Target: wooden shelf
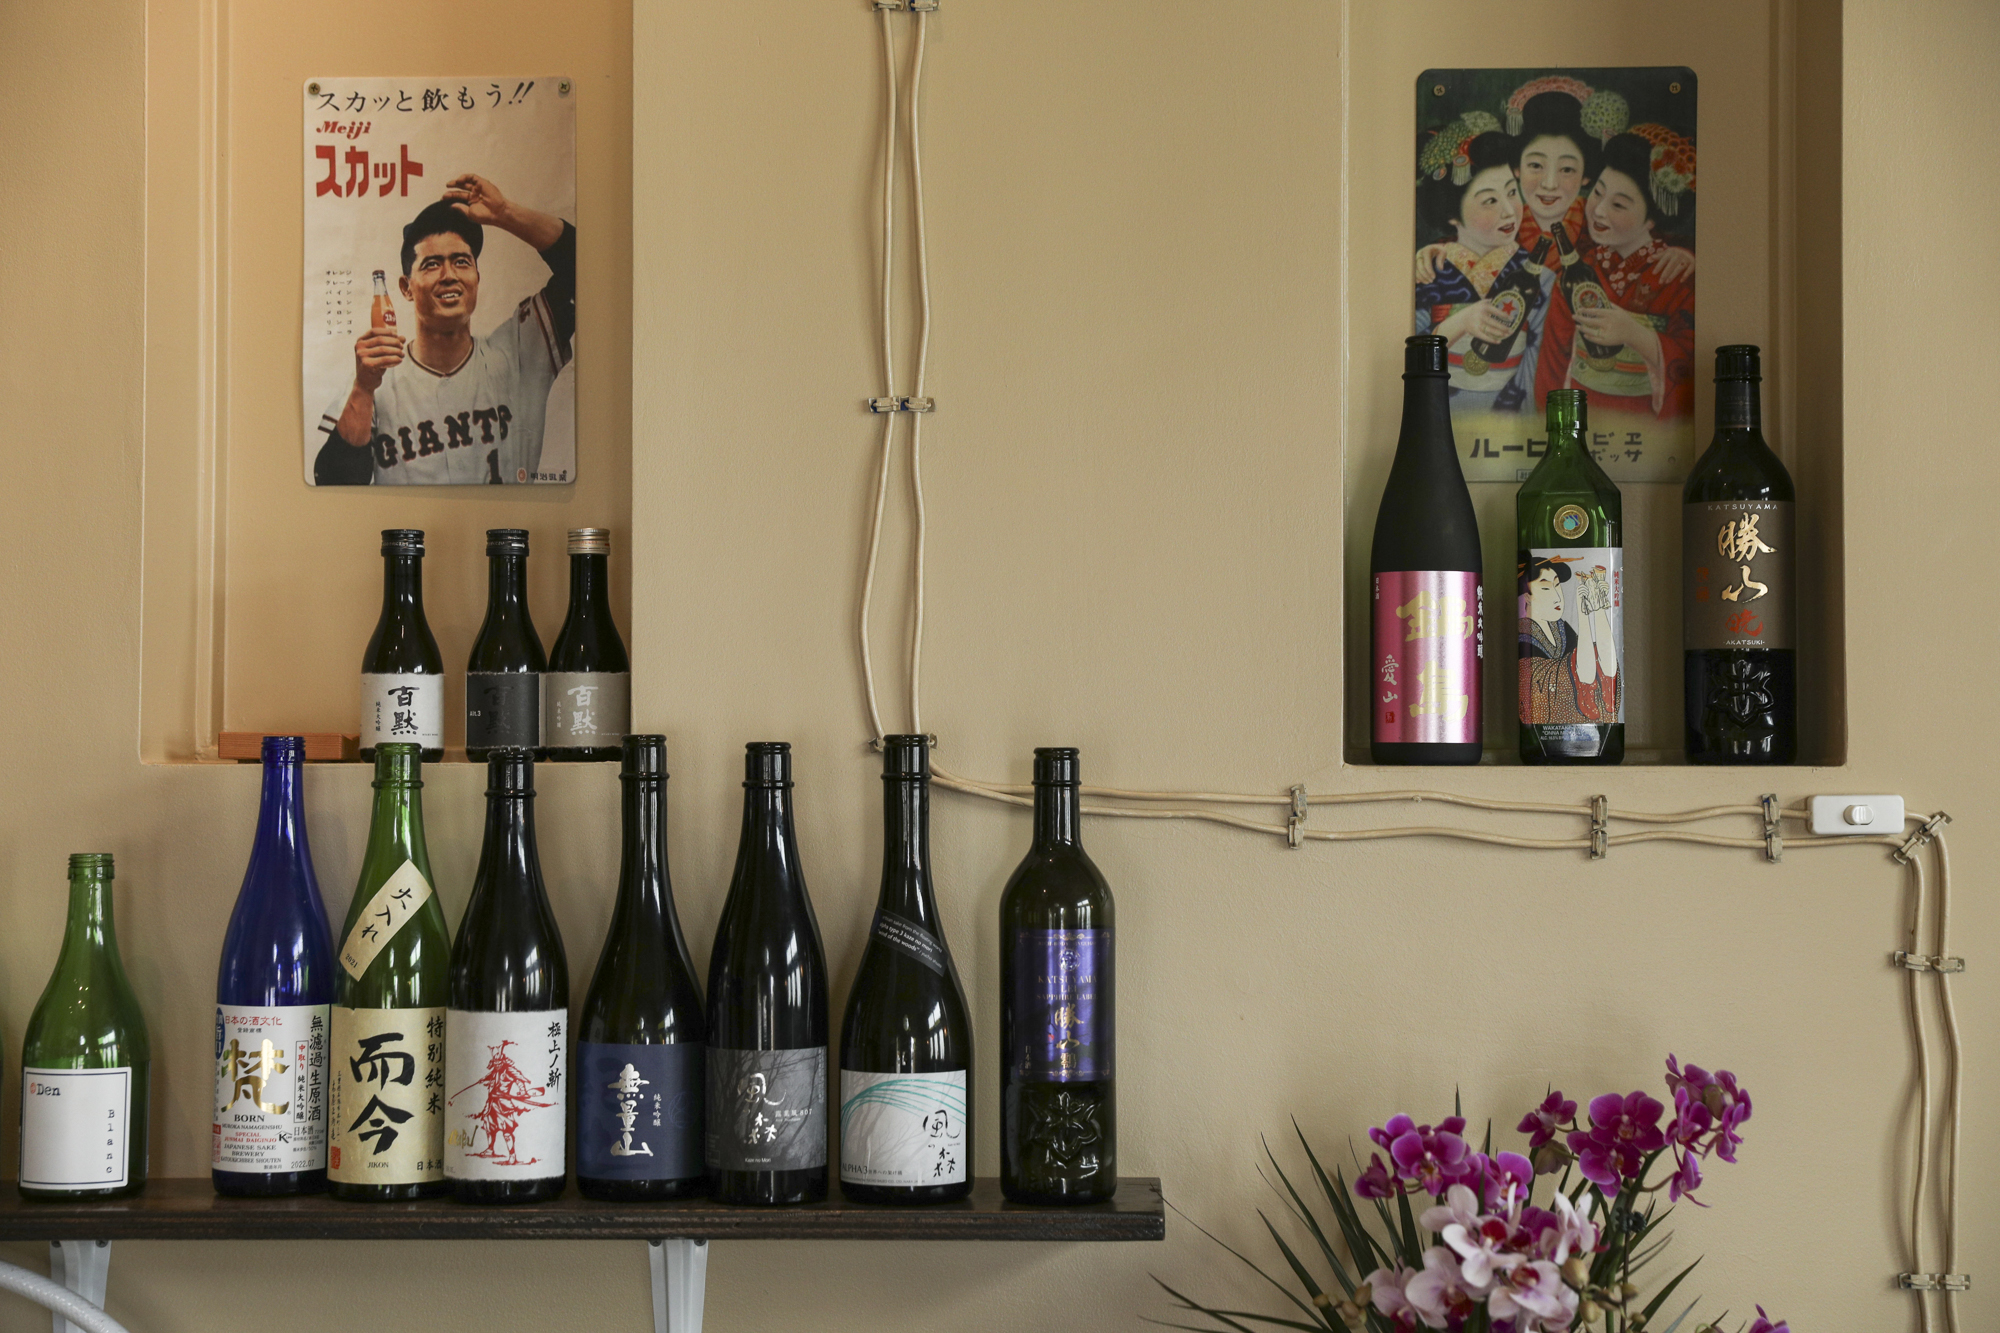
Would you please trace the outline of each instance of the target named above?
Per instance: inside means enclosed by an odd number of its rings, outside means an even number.
[[[1113,1201],[1075,1208],[1031,1208],[1005,1202],[996,1179],[977,1179],[971,1197],[958,1203],[909,1208],[856,1205],[836,1196],[825,1203],[777,1208],[730,1206],[706,1200],[626,1204],[586,1201],[571,1189],[554,1202],[503,1207],[473,1207],[446,1199],[387,1204],[347,1203],[320,1196],[267,1199],[221,1198],[205,1178],[153,1180],[137,1198],[82,1202],[23,1200],[9,1190],[0,1201],[0,1240],[269,1240],[460,1239],[518,1240],[801,1239],[1034,1241],[1053,1242],[1158,1241],[1165,1237],[1163,1202],[1158,1178],[1122,1178]]]

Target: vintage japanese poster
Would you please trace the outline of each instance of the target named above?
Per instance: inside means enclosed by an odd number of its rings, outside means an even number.
[[[431,485],[569,483],[576,479],[574,388],[576,249],[575,95],[570,80],[557,76],[498,78],[316,78],[304,84],[304,251],[302,403],[305,478],[309,485]]]
[[[1448,339],[1453,427],[1467,480],[1523,481],[1544,449],[1543,402],[1552,388],[1580,388],[1588,396],[1587,444],[1614,481],[1679,480],[1695,460],[1696,78],[1688,68],[1427,70],[1418,80],[1415,179],[1414,331]]]

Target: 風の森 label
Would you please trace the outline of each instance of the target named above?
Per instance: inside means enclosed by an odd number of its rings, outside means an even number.
[[[313,1171],[324,1167],[327,1144],[329,1005],[257,1007],[217,1005],[215,1103],[212,1139],[212,1167],[224,1171],[267,1174]]]
[[[954,1184],[967,1179],[967,1071],[914,1074],[860,1072],[841,1070],[841,1180],[856,1184],[902,1187]]]
[[[822,1047],[768,1050],[709,1049],[707,1055],[706,1162],[710,1169],[756,1172],[799,1170],[824,1166],[827,1158],[826,1127],[826,1051]]]

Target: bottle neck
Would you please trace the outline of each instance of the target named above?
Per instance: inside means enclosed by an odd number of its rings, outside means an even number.
[[[759,885],[781,880],[788,889],[797,879],[796,839],[794,827],[792,793],[789,787],[748,786],[745,790],[745,807],[738,863],[744,867],[766,867],[758,876]]]
[[[275,860],[298,861],[310,860],[302,803],[302,763],[297,757],[265,762],[258,826],[253,847],[253,877]]]
[[[489,557],[489,610],[518,610],[525,603],[526,555],[509,554]]]
[[[1036,784],[1034,791],[1035,844],[1038,849],[1057,846],[1080,847],[1080,787],[1075,784]]]
[[[515,893],[531,890],[536,878],[538,858],[533,819],[532,797],[523,793],[502,792],[489,794],[481,869],[486,872],[482,877],[490,890]]]
[[[603,554],[571,554],[570,559],[571,581],[570,606],[571,612],[584,611],[608,613],[608,557]]]
[[[425,844],[420,789],[416,783],[378,783],[371,821],[369,855],[371,859],[381,853],[393,850],[400,853],[402,859],[416,860],[416,850]]]
[[[1448,396],[1448,380],[1444,376],[1406,374],[1403,411],[1398,447],[1399,458],[1408,449],[1423,455],[1433,454],[1456,464]]]
[[[672,913],[667,891],[665,828],[665,780],[657,778],[624,778],[621,793],[623,834],[618,909],[620,913],[636,912],[651,919]]]
[[[1584,440],[1585,428],[1576,421],[1566,421],[1550,423],[1547,430],[1547,456],[1579,459],[1588,456]]]
[[[414,554],[391,554],[384,557],[384,610],[396,607],[406,607],[422,611],[422,557]]]
[[[73,873],[70,879],[68,911],[61,953],[64,961],[73,963],[84,957],[104,951],[117,953],[110,878],[98,872],[86,870]]]
[[[1717,381],[1715,417],[1717,433],[1752,433],[1761,436],[1761,399],[1759,383],[1751,380],[1732,379]]]
[[[884,781],[884,860],[879,906],[927,923],[935,919],[929,849],[929,781],[915,778],[897,778]]]

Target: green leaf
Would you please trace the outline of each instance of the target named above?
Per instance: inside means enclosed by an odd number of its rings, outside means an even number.
[[[1702,1260],[1698,1257],[1664,1286],[1642,1310],[1642,1315],[1648,1323],[1673,1292]]]
[[[1350,1280],[1344,1265],[1316,1217],[1299,1194],[1275,1158],[1267,1141],[1264,1145],[1268,1160],[1295,1206],[1295,1213],[1304,1223],[1319,1246],[1323,1257],[1346,1294],[1351,1296],[1358,1279]],[[1319,1292],[1308,1279],[1307,1286],[1316,1296]]]
[[[1311,1316],[1317,1317],[1317,1312],[1302,1302],[1297,1297],[1257,1264],[1232,1246],[1222,1240],[1176,1206],[1174,1211],[1186,1220],[1205,1236],[1224,1249],[1284,1296]],[[1269,1230],[1270,1224],[1260,1210],[1259,1215]],[[1193,1306],[1205,1313],[1213,1313],[1204,1307]]]
[[[1260,1209],[1258,1214],[1289,1265],[1309,1295],[1317,1300],[1324,1297],[1324,1293],[1300,1261],[1291,1247]],[[1320,1319],[1322,1307],[1316,1304],[1308,1304],[1286,1290],[1286,1297],[1312,1317]]]
[[[1357,1280],[1376,1268],[1389,1264],[1390,1252],[1367,1231],[1346,1181],[1337,1170],[1331,1180],[1294,1119],[1294,1129],[1322,1190],[1334,1212],[1355,1267]],[[1395,1229],[1391,1226],[1387,1228],[1393,1236]]]
[[[1675,1333],[1698,1303],[1698,1300],[1690,1303],[1674,1321],[1659,1333]]]
[[[1401,1223],[1405,1260],[1409,1267],[1421,1269],[1423,1249],[1408,1193],[1399,1193],[1397,1196]]]

